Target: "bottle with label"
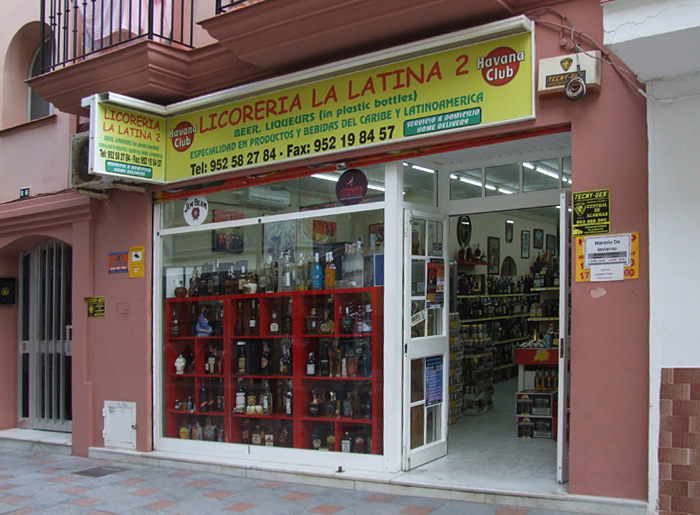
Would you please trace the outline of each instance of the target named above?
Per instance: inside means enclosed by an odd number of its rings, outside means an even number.
[[[285,416],[289,417],[293,417],[293,397],[292,382],[288,381],[284,398],[284,412]]]
[[[311,449],[316,450],[320,450],[323,442],[322,436],[318,429],[314,429],[310,437]]]
[[[271,318],[269,326],[269,335],[280,335],[280,325],[278,319],[278,314],[276,309],[272,309],[270,316]]]
[[[311,307],[309,315],[306,318],[306,334],[318,334],[318,327],[319,319],[315,308]]]
[[[339,349],[337,340],[334,340],[331,348],[328,352],[329,356],[330,377],[341,377],[341,350]]]
[[[263,443],[264,434],[258,423],[253,431],[251,435],[251,444],[260,446],[264,444]]]
[[[372,333],[372,306],[368,302],[365,306],[362,319],[362,333]]]
[[[273,272],[272,267],[272,256],[268,255],[263,264],[263,268],[262,273],[258,276],[257,281],[257,289],[258,293],[268,293],[273,291],[272,284],[272,276]]]
[[[313,352],[312,351],[309,355],[306,365],[306,375],[309,376],[315,376],[316,374],[316,360]]]
[[[246,393],[243,387],[242,381],[243,380],[239,379],[237,388],[236,393],[235,400],[234,413],[242,414],[245,413],[246,407]]]
[[[225,411],[224,410],[224,393],[223,382],[220,382],[217,392],[217,394],[215,404],[215,410],[221,412]]]
[[[326,260],[325,279],[325,289],[331,289],[335,288],[336,276],[336,266],[333,260],[333,252],[328,252]]]
[[[308,411],[310,416],[314,417],[318,417],[321,412],[321,404],[318,398],[317,392],[314,388],[312,391],[312,399],[309,405]]]
[[[353,255],[353,264],[352,268],[353,272],[353,282],[355,287],[360,287],[364,286],[364,259],[362,247],[362,238],[358,238]]]
[[[289,447],[289,432],[286,424],[282,424],[282,426],[278,434],[278,446],[283,447]]]
[[[234,329],[234,334],[238,336],[243,335],[244,330],[243,319],[243,315],[242,302],[239,300],[238,305],[237,320]]]
[[[281,375],[290,375],[292,370],[290,352],[290,348],[287,342],[283,343],[281,355],[280,357],[278,370]]]
[[[318,290],[322,289],[323,285],[323,270],[320,264],[319,259],[319,253],[315,253],[313,266],[312,271],[312,290]]]
[[[287,308],[285,313],[283,317],[282,326],[282,334],[288,335],[292,335],[293,323],[293,316],[292,303],[292,299],[290,298],[287,304]]]
[[[205,373],[211,374],[215,374],[216,372],[217,354],[215,349],[210,345],[207,354],[205,365]]]
[[[270,425],[269,424],[265,430],[264,437],[264,446],[266,446],[271,447],[275,445],[274,430],[272,426]]]
[[[263,415],[268,416],[272,414],[273,408],[273,400],[269,382],[266,379],[262,391],[260,395],[259,403],[262,407]]]
[[[236,375],[242,375],[246,374],[247,370],[246,355],[246,341],[237,341],[236,346]]]
[[[346,432],[341,440],[341,452],[348,453],[352,452],[352,439],[349,434],[350,433]]]
[[[354,325],[354,321],[351,315],[349,306],[345,306],[345,313],[341,320],[341,334],[352,334]]]
[[[346,360],[347,372],[348,377],[356,377],[358,370],[358,358],[353,349],[352,348],[348,351]]]
[[[366,440],[364,436],[365,435],[359,434],[354,438],[353,447],[354,445],[354,452],[357,453],[361,453],[361,454],[366,452]]]
[[[322,349],[319,358],[319,376],[326,377],[330,376],[330,362],[329,358],[328,345],[322,345]]]
[[[190,428],[188,424],[184,421],[180,424],[179,431],[179,435],[180,439],[190,439]]]
[[[271,363],[271,359],[270,350],[267,341],[264,341],[261,353],[260,370],[260,375],[270,375]]]
[[[253,299],[250,304],[251,306],[250,310],[249,323],[249,333],[251,336],[255,336],[259,335],[259,328],[258,324],[259,312],[257,307],[257,303],[255,299]]]
[[[248,444],[250,444],[250,424],[249,419],[245,419],[243,422],[241,430],[241,443]]]
[[[293,277],[294,273],[293,268],[294,268],[289,251],[285,251],[283,259],[281,275],[281,287],[278,291],[292,291],[294,283],[294,279]]]
[[[218,295],[220,292],[220,278],[219,261],[215,260],[214,268],[210,276],[210,282],[211,286],[209,287],[210,291],[210,295]]]
[[[177,308],[173,308],[173,314],[170,326],[170,337],[178,337],[181,335],[179,318],[178,317]]]
[[[332,452],[336,451],[335,439],[335,435],[332,429],[328,434],[326,438],[326,446],[327,450]]]
[[[322,317],[318,324],[318,334],[328,335],[334,333],[334,323],[332,318],[330,318],[330,310],[324,309]]]
[[[196,297],[200,296],[201,285],[197,267],[194,267],[191,277],[189,281],[188,296],[191,297]]]
[[[335,415],[335,410],[336,396],[335,392],[331,391],[329,393],[329,401],[326,405],[326,411],[325,416],[328,418],[333,418]]]

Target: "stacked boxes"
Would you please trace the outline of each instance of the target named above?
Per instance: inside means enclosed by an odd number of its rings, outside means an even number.
[[[517,437],[530,438],[555,439],[555,423],[557,391],[550,391],[524,390],[516,393]]]
[[[449,332],[450,359],[449,366],[450,371],[449,380],[449,396],[450,402],[448,422],[450,425],[462,421],[463,403],[463,395],[462,366],[463,352],[462,337],[460,331],[459,313],[450,313]]]
[[[463,381],[464,385],[463,406],[463,415],[474,416],[480,415],[493,408],[493,346],[490,339],[483,331],[483,324],[462,325],[463,357]]]

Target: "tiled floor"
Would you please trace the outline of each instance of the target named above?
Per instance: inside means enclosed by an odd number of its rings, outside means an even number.
[[[0,514],[151,514],[158,513],[183,514],[234,513],[283,515],[300,514],[380,515],[387,514],[418,515],[445,515],[462,514],[485,515],[554,515],[559,512],[500,505],[473,503],[341,489],[274,481],[269,481],[160,467],[108,462],[93,459],[10,449],[0,449]]]

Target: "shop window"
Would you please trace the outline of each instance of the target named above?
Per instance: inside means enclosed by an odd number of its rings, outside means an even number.
[[[458,200],[481,197],[483,189],[482,168],[470,170],[453,172],[450,176],[450,200]]]
[[[384,210],[369,207],[331,214],[321,208],[269,220],[246,216],[255,211],[241,212],[243,218],[209,228],[170,229],[162,238],[163,291],[162,414],[164,437],[216,441],[224,443],[374,454],[383,454],[383,238]],[[330,199],[331,191],[319,190],[319,184],[333,183],[325,179],[309,177],[266,186],[276,191],[286,190],[295,212]],[[241,210],[240,203],[223,204],[223,196],[234,192],[222,192],[207,196],[209,204]],[[313,185],[315,192],[301,191],[304,185]]]
[[[307,175],[303,177],[262,185],[222,191],[206,195],[209,206],[208,213],[205,223],[252,218],[269,215],[279,215],[340,206],[336,192],[336,184],[344,171],[333,171]],[[363,203],[383,202],[384,198],[384,165],[363,167],[362,170],[368,181],[367,192]],[[162,228],[184,227],[186,223],[182,215],[186,199],[167,202],[163,211]],[[196,189],[191,195],[196,196]]]
[[[562,187],[570,189],[572,184],[572,161],[571,157],[564,157],[562,160]]]
[[[525,161],[522,163],[523,169],[523,191],[525,192],[558,189],[560,184],[559,163],[558,158],[538,161]]]
[[[415,163],[403,162],[403,201],[423,205],[435,206],[436,202],[437,171],[432,168]]]
[[[519,164],[508,164],[498,166],[486,167],[485,172],[485,196],[507,195],[512,194],[519,193],[520,189],[520,168]]]

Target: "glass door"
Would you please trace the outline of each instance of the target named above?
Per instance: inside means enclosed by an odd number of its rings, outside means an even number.
[[[404,224],[404,385],[403,466],[406,471],[443,456],[447,454],[448,378],[449,370],[448,303],[447,259],[447,217],[406,210]]]

